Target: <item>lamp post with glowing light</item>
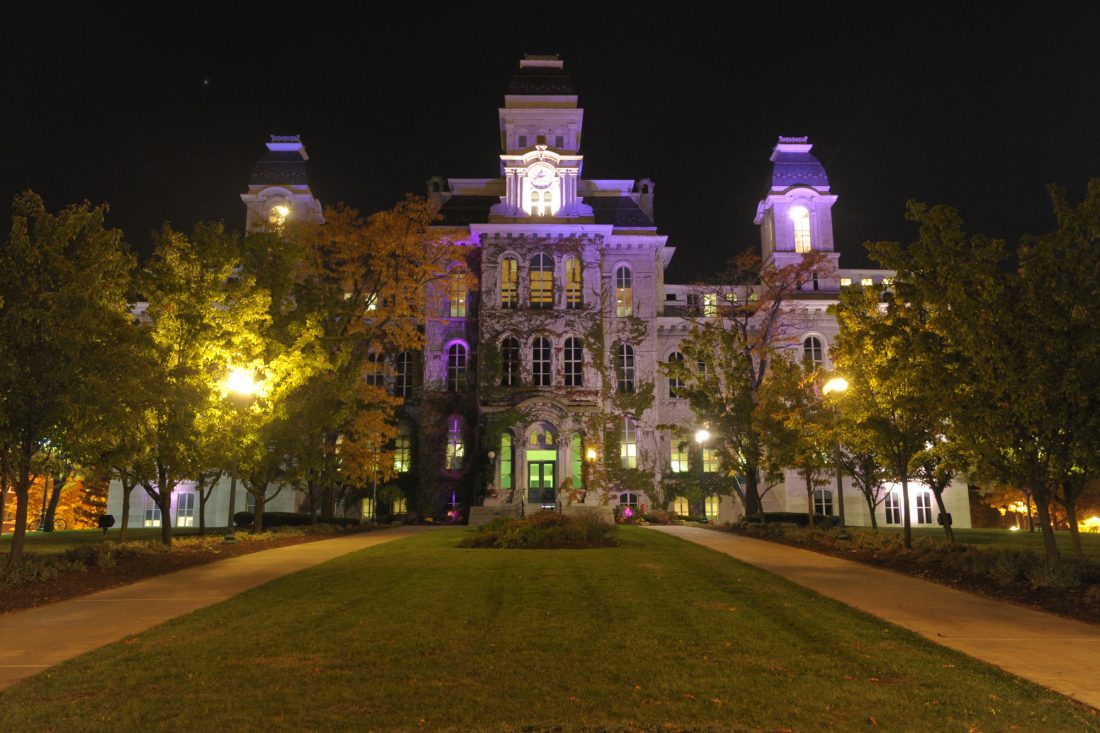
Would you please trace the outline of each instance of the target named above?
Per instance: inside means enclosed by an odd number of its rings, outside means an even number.
[[[695,434],[695,440],[699,447],[700,453],[700,486],[703,504],[703,516],[706,517],[706,503],[707,499],[706,486],[706,450],[705,445],[711,436],[710,432],[705,428],[701,428]]]
[[[226,391],[239,398],[243,401],[249,401],[257,392],[258,386],[251,371],[241,368],[231,368],[225,382]],[[230,473],[230,489],[227,530],[224,539],[228,542],[235,542],[235,523],[234,519],[235,509],[238,458],[234,457],[233,463]]]
[[[835,442],[835,464],[837,488],[839,524],[842,536],[846,531],[841,461],[842,457],[840,440],[838,433]],[[833,393],[840,395],[846,392],[849,386],[848,382],[842,377],[835,377],[826,382],[822,389],[823,397]],[[839,425],[840,410],[838,404],[834,401],[834,411],[835,423]]]

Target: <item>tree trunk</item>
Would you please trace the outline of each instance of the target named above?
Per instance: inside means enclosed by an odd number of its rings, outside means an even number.
[[[904,539],[904,546],[908,549],[912,549],[912,533],[909,498],[908,483],[908,478],[906,472],[902,471],[901,474],[902,493],[903,495],[902,500]]]
[[[42,528],[44,532],[53,532],[55,528],[55,518],[61,492],[67,479],[68,472],[52,474],[50,480],[50,485],[49,499],[43,517],[43,524]]]
[[[1033,492],[1035,499],[1036,512],[1038,516],[1040,528],[1042,535],[1047,558],[1052,563],[1059,563],[1061,560],[1061,556],[1057,546],[1053,528],[1051,524],[1048,501],[1044,501],[1042,497],[1037,492]]]
[[[878,529],[875,509],[876,507],[873,498],[867,493],[861,490],[861,493],[863,493],[865,501],[868,507],[871,524],[874,531]]]
[[[758,486],[759,479],[756,465],[749,467],[746,472],[745,505],[746,515],[751,515],[762,513],[762,508],[760,504],[759,485]]]
[[[204,537],[206,533],[205,512],[206,501],[208,497],[201,485],[198,486],[199,504],[199,535]]]
[[[949,542],[954,543],[955,539],[952,526],[946,522],[946,517],[947,513],[945,507],[942,497],[943,489],[937,490],[933,487],[933,494],[936,500],[937,506],[939,510],[946,536]]]
[[[15,489],[16,497],[16,520],[8,556],[8,565],[14,568],[22,564],[28,511],[29,495],[29,482],[21,482],[22,486],[17,484]]]
[[[1067,493],[1065,505],[1071,540],[1072,554],[1077,557],[1083,557],[1083,552],[1078,524],[1076,508],[1076,497],[1071,499]]]
[[[161,515],[161,543],[167,547],[171,547],[172,541],[171,506],[171,491],[159,490],[157,498],[157,502]]]
[[[1025,502],[1027,514],[1028,532],[1034,532],[1035,528],[1032,511],[1032,492],[1025,492]]]
[[[813,490],[811,479],[811,475],[807,472],[804,476],[805,480],[807,498],[808,520],[808,526],[811,530],[815,528],[814,515]]]
[[[134,482],[128,485],[125,479],[120,479],[122,486],[122,499],[123,497],[119,542],[121,543],[125,542],[129,523],[131,493],[138,483]]]
[[[263,528],[263,516],[266,497],[266,485],[263,490],[258,492],[252,492],[256,499],[254,517],[251,533],[256,534],[262,532]]]

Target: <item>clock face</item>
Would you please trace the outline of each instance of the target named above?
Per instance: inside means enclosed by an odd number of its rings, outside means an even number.
[[[534,169],[529,175],[530,181],[532,186],[537,189],[545,189],[550,187],[554,181],[555,177],[551,170],[545,167],[539,167]]]

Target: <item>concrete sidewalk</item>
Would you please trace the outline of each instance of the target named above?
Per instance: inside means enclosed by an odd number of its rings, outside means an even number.
[[[656,526],[652,528],[717,551],[787,579],[847,605],[916,632],[934,642],[959,651],[1096,708],[1100,708],[1100,626],[1066,619],[1007,602],[997,601],[905,575],[838,558],[770,542],[707,529],[679,526]]]
[[[310,542],[247,554],[186,569],[78,598],[0,616],[0,689],[4,689],[46,668],[195,610],[220,602],[251,588],[357,550],[404,538],[434,529],[429,527],[401,527]]]

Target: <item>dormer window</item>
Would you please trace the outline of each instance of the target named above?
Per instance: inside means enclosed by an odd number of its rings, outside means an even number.
[[[810,217],[809,212],[804,206],[798,205],[790,208],[789,215],[793,223],[794,237],[794,247],[796,253],[808,253],[811,249],[810,226]]]

